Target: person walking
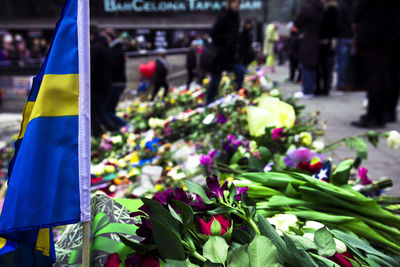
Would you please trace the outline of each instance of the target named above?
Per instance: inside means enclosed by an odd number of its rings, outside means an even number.
[[[321,24],[319,40],[319,62],[317,70],[317,74],[316,87],[314,95],[321,95],[328,96],[332,86],[332,81],[334,61],[334,57],[333,40],[337,37],[338,27],[338,14],[339,16],[338,4],[336,0],[324,0],[324,11],[322,20]]]
[[[91,87],[91,128],[93,136],[98,137],[103,133],[103,127],[110,131],[114,131],[120,128],[104,113],[104,106],[111,88],[112,76],[112,66],[113,62],[107,40],[102,36],[100,34],[97,26],[92,25],[90,28],[90,41]]]
[[[308,99],[313,97],[316,81],[316,69],[318,65],[318,45],[320,29],[323,13],[323,3],[319,0],[306,0],[303,5],[297,17],[294,22],[295,26],[300,30],[300,41],[298,53],[298,57],[302,73],[302,91],[296,92],[294,95],[295,98],[301,98]]]
[[[107,114],[114,123],[122,127],[126,125],[126,122],[121,118],[116,115],[116,108],[118,104],[121,95],[125,89],[126,85],[125,61],[125,57],[122,43],[113,29],[109,29],[104,33],[107,34],[110,40],[110,48],[111,56],[113,61],[112,70],[112,80],[111,89],[104,106],[105,113]]]
[[[235,74],[236,89],[241,89],[244,79],[245,69],[243,65],[239,64],[237,54],[239,35],[239,25],[240,21],[239,16],[240,0],[227,0],[226,5],[219,14],[216,21],[212,27],[211,34],[213,44],[218,48],[218,52],[210,70],[211,74],[211,80],[207,92],[207,103],[211,103],[217,94],[220,81],[222,76],[221,77],[223,71],[233,71]]]
[[[197,57],[198,51],[198,40],[193,40],[191,44],[190,49],[186,56],[186,61],[187,79],[186,88],[189,89],[191,84],[195,77],[197,77],[197,71],[198,55]]]
[[[276,57],[276,45],[279,40],[279,37],[277,32],[278,26],[274,23],[270,23],[266,28],[264,44],[264,55],[266,55],[266,63],[267,71],[274,73],[275,73]]]
[[[170,67],[166,57],[166,52],[164,49],[160,49],[159,52],[159,56],[156,60],[156,67],[155,72],[153,78],[153,83],[154,87],[153,92],[151,99],[152,102],[155,98],[155,97],[162,86],[164,89],[164,98],[167,94],[169,89],[169,85],[167,81],[167,77],[169,70]]]
[[[239,48],[239,61],[243,66],[247,68],[247,67],[256,57],[255,51],[254,51],[252,47],[253,39],[253,33],[252,35],[253,28],[253,24],[251,20],[247,19],[244,23],[244,24],[242,28],[242,32],[240,33]]]
[[[393,54],[396,35],[396,20],[399,15],[396,11],[397,0],[373,1],[375,0],[356,0],[354,21],[356,32],[355,37],[356,49],[359,56],[364,67],[368,102],[367,113],[363,115],[357,120],[351,122],[351,125],[364,128],[383,128],[386,122],[390,121],[388,117],[388,107],[393,95],[393,90],[391,74],[391,62]]]
[[[289,60],[289,76],[288,81],[293,82],[299,83],[301,79],[301,72],[299,66],[299,62],[297,52],[298,54],[299,42],[300,42],[299,35],[299,31],[296,26],[292,26],[288,40],[287,45],[288,54]],[[297,71],[297,75],[296,77],[296,73]]]

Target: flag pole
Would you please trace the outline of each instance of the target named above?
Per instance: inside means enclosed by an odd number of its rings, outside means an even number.
[[[90,232],[91,234],[90,227],[90,221],[83,223],[83,237],[82,256],[82,267],[89,267],[90,265]]]
[[[82,267],[90,267],[91,249],[90,250],[91,236],[90,192],[90,118],[91,120],[90,106],[90,22],[89,0],[76,0],[78,9],[77,18],[79,66],[79,139],[78,143],[79,157],[79,171],[81,220],[83,228],[82,245]]]

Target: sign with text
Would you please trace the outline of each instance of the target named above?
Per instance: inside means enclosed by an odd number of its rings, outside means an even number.
[[[216,12],[220,10],[224,7],[226,0],[154,0],[104,0],[104,11],[108,13],[125,12],[147,13],[170,12]],[[242,0],[240,11],[260,11],[263,7],[263,0]]]

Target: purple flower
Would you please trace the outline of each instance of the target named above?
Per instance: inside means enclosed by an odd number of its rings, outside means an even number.
[[[372,181],[368,178],[367,173],[368,173],[368,169],[364,167],[360,167],[358,170],[358,172],[362,185],[367,185],[372,183]]]
[[[292,168],[294,168],[301,162],[307,162],[311,161],[314,157],[316,157],[320,158],[321,163],[323,160],[323,156],[311,151],[306,148],[302,147],[300,148],[288,151],[286,157],[284,158],[286,165]]]
[[[235,195],[235,200],[237,200],[237,201],[241,200],[241,196],[242,194],[247,195],[248,188],[247,186],[245,187],[236,187],[237,193],[236,197]]]
[[[208,156],[212,159],[214,159],[216,155],[216,151],[217,150],[213,149],[209,151]]]
[[[272,137],[274,141],[277,141],[285,137],[285,135],[283,129],[284,128],[276,128],[272,130]]]
[[[223,191],[228,189],[227,184],[228,186],[228,181],[225,181],[225,182],[221,187],[218,179],[219,178],[215,175],[210,176],[212,177],[207,177],[206,181],[208,187],[211,192],[207,192],[209,193],[209,196],[213,197],[222,198],[223,196]]]
[[[205,155],[201,154],[200,157],[200,164],[204,166],[211,166],[212,162],[211,156],[210,158],[208,155]]]
[[[218,115],[216,119],[216,123],[223,124],[224,124],[229,120],[221,113],[219,114]]]
[[[272,166],[274,165],[274,162],[271,162],[266,165],[265,166],[263,170],[264,172],[268,172],[272,170]]]

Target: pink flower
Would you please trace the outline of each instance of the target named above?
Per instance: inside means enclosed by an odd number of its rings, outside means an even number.
[[[128,130],[126,126],[123,126],[121,129],[121,133],[123,134],[127,133]]]
[[[272,130],[272,137],[274,141],[277,141],[285,137],[284,131],[283,128],[276,128]]]
[[[358,170],[358,174],[360,178],[362,185],[367,185],[372,183],[372,181],[368,178],[367,173],[368,173],[368,169],[364,167],[360,167]]]
[[[212,235],[211,230],[211,226],[214,220],[216,220],[220,223],[221,227],[221,236],[222,236],[230,229],[231,225],[230,221],[221,214],[215,216],[213,216],[212,219],[207,222],[202,218],[201,217],[198,221],[198,224],[199,232],[205,235],[211,236]]]
[[[106,262],[104,266],[107,267],[119,267],[121,263],[118,253],[114,253],[109,255]]]
[[[151,256],[149,256],[143,260],[141,266],[144,267],[160,267],[160,264],[158,260]]]

